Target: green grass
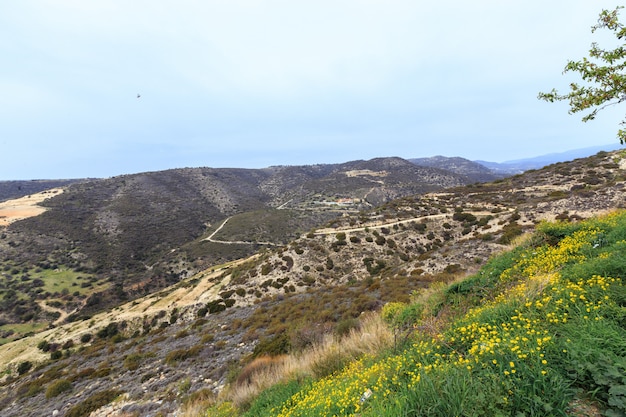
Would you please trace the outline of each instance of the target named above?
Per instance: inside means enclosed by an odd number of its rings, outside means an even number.
[[[478,273],[435,294],[436,308],[427,299],[421,316],[414,319],[414,337],[400,348],[358,359],[326,377],[303,383],[294,380],[274,387],[260,395],[245,415],[308,416],[460,416],[569,416],[575,399],[582,399],[607,416],[626,416],[626,287],[624,283],[626,272],[626,212],[622,211],[578,223],[541,224],[535,236],[514,250],[494,259]],[[406,310],[419,311],[414,304],[406,304]],[[439,323],[429,327],[425,323]]]
[[[16,324],[7,324],[0,326],[0,334],[11,330],[14,332],[8,337],[0,338],[0,345],[16,340],[28,334],[32,333],[36,333],[40,331],[45,329],[48,325],[48,323],[34,322],[28,322],[30,323]]]
[[[48,269],[37,272],[32,272],[32,277],[36,279],[40,279],[44,282],[43,291],[51,293],[60,293],[64,290],[69,291],[69,293],[73,293],[77,291],[82,294],[86,294],[94,292],[98,284],[94,283],[88,287],[83,287],[81,284],[90,282],[90,276],[83,273],[78,273],[70,269],[61,267],[53,270]]]

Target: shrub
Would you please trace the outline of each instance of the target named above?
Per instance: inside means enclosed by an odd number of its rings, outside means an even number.
[[[522,227],[515,222],[512,222],[503,227],[503,233],[501,237],[497,241],[497,243],[502,244],[508,244],[512,242],[514,238],[522,234],[523,232]]]
[[[142,355],[138,353],[134,353],[126,356],[123,363],[125,368],[131,371],[133,371],[139,368],[140,362],[142,358]]]
[[[111,389],[98,392],[89,397],[82,402],[75,405],[68,410],[65,417],[83,417],[87,416],[92,412],[100,408],[114,400],[117,397],[124,392],[120,390]]]
[[[223,311],[226,309],[226,305],[222,303],[222,300],[216,300],[209,302],[206,306],[210,314],[212,314]]]
[[[335,328],[335,333],[339,336],[346,336],[354,329],[358,329],[360,325],[358,320],[354,318],[347,318],[349,319],[344,319],[338,322]]]
[[[263,339],[256,345],[251,356],[255,358],[263,355],[276,356],[288,353],[290,346],[290,341],[288,336],[284,333],[280,333],[272,337],[267,339]]]
[[[71,390],[72,386],[71,382],[66,379],[61,379],[56,381],[49,385],[46,391],[45,395],[47,399],[49,399],[57,396],[63,392]]]
[[[170,352],[166,355],[165,360],[166,363],[171,365],[177,362],[185,360],[198,355],[203,347],[201,344],[193,346],[188,349],[178,349]]]
[[[46,352],[50,351],[51,346],[49,342],[45,340],[42,340],[37,346],[37,348],[44,352]]]
[[[17,368],[17,371],[19,375],[22,375],[29,371],[32,367],[32,363],[29,361],[24,361],[20,363]]]
[[[455,212],[453,216],[453,220],[461,222],[464,222],[471,223],[476,221],[476,217],[472,214],[471,213]]]
[[[96,335],[100,338],[103,339],[111,338],[117,334],[118,334],[119,330],[118,329],[118,324],[115,322],[111,322],[105,327],[99,330]]]

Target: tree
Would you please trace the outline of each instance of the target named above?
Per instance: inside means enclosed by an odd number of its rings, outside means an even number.
[[[579,73],[585,84],[571,83],[570,87],[571,91],[567,94],[559,94],[557,90],[553,89],[548,93],[539,93],[538,98],[550,102],[568,100],[570,107],[569,113],[572,114],[591,109],[591,111],[582,118],[583,123],[594,119],[599,111],[610,106],[626,101],[626,27],[619,20],[619,13],[621,6],[612,11],[604,10],[599,15],[598,23],[591,28],[592,33],[599,29],[606,29],[613,32],[618,41],[619,45],[613,49],[602,49],[596,42],[592,43],[589,53],[589,60],[586,56],[579,61],[569,61],[562,73],[573,72]],[[618,129],[618,137],[621,144],[626,144],[626,128]],[[620,126],[626,126],[626,119],[620,122]]]

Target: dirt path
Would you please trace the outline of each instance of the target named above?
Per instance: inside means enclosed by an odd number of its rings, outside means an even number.
[[[352,232],[363,231],[366,229],[380,229],[386,227],[413,222],[425,219],[429,219],[440,218],[450,216],[450,214],[438,214],[436,215],[431,215],[408,219],[387,223],[379,222],[381,223],[369,224],[370,225],[354,228],[334,228],[320,229],[314,232],[314,235],[325,235],[332,234],[340,232]]]
[[[274,246],[280,246],[274,243],[262,241],[227,241],[212,239],[224,226],[231,218],[230,217],[224,220],[224,222],[208,237],[204,240],[214,243],[226,244],[230,245],[235,244],[241,244],[252,245],[256,244]]]
[[[44,301],[38,301],[37,304],[44,310],[49,312],[58,313],[60,314],[59,318],[55,320],[52,324],[56,326],[64,322],[64,320],[72,313],[68,313],[64,310],[47,305]],[[76,310],[72,312],[73,314]]]
[[[316,235],[325,235],[334,234],[340,232],[352,232],[363,231],[366,229],[380,229],[384,227],[394,227],[392,226],[397,225],[419,221],[426,219],[430,219],[450,217],[453,215],[449,213],[441,213],[443,214],[430,215],[413,218],[386,223],[382,222],[355,228],[333,228],[319,229],[313,233]],[[477,211],[475,212],[467,212],[469,213],[478,216],[492,215],[494,213],[483,211]]]

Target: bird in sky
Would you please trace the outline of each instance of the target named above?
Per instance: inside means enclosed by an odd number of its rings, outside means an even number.
[[[138,99],[142,96],[138,93],[137,96]]]

